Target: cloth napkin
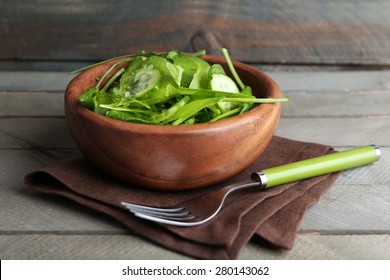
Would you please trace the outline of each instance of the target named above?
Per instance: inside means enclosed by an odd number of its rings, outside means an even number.
[[[253,171],[258,171],[283,164],[334,152],[332,148],[321,144],[303,142],[275,136],[269,146],[259,159],[244,171],[232,178],[215,186],[196,190],[176,192],[168,192],[148,190],[117,181],[97,170],[83,157],[52,163],[25,176],[25,183],[32,191],[65,197],[75,202],[110,216],[120,222],[134,233],[166,248],[199,259],[237,259],[241,251],[249,241],[267,243],[277,248],[288,250],[292,248],[297,234],[297,230],[307,208],[316,203],[324,192],[333,184],[339,173],[335,173],[284,185],[264,191],[260,191],[255,188],[243,189],[228,196],[222,212],[208,223],[195,227],[179,227],[168,225],[164,225],[136,218],[120,205],[120,201],[156,206],[167,206],[182,202],[190,198],[219,187],[248,178]]]

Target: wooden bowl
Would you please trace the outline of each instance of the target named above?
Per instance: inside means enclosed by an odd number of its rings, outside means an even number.
[[[129,183],[129,186],[138,186],[151,189],[173,191],[192,189],[208,186],[226,179],[238,173],[250,165],[261,155],[268,145],[275,131],[280,117],[281,103],[262,104],[241,115],[211,123],[174,126],[164,126],[129,123],[99,115],[83,107],[78,101],[79,96],[90,87],[96,85],[96,77],[101,77],[113,62],[94,67],[80,74],[69,83],[65,95],[65,111],[68,127],[75,142],[86,158],[99,169],[117,179]],[[258,97],[281,98],[281,93],[276,83],[269,77],[263,73],[245,64],[238,62],[234,62],[237,72],[245,84],[251,86],[254,94]],[[205,56],[204,59],[210,63],[218,63],[226,67],[225,59],[212,56]]]

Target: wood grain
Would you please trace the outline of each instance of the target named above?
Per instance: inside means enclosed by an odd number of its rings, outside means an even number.
[[[275,2],[250,0],[243,3],[236,1],[212,1],[208,0],[186,1],[101,1],[91,0],[76,4],[71,0],[54,1],[9,1],[1,3],[0,15],[1,19],[0,32],[0,59],[7,60],[99,60],[140,50],[158,51],[176,49],[191,51],[205,48],[211,54],[218,54],[221,46],[229,48],[233,57],[246,62],[272,64],[327,65],[367,65],[390,66],[390,21],[388,14],[390,4],[387,0],[369,1],[319,1],[279,1]]]
[[[0,236],[0,258],[5,259],[40,259],[81,260],[85,259],[90,260],[108,259],[117,260],[162,260],[188,259],[190,258],[162,248],[153,246],[138,237],[130,235],[69,235],[47,234],[22,234],[18,235],[6,235]],[[390,253],[388,249],[390,245],[390,235],[328,235],[324,236],[316,235],[305,235],[299,234],[294,247],[291,251],[276,250],[260,246],[254,242],[249,243],[240,255],[240,259],[261,260],[330,260],[357,259],[386,260],[390,258]]]

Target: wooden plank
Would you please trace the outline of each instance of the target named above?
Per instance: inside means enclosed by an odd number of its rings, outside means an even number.
[[[4,260],[9,259],[84,259],[92,260],[105,259],[133,260],[140,259],[144,260],[165,259],[191,259],[188,257],[151,244],[142,239],[132,235],[71,235],[21,234],[19,235],[0,236],[0,258]],[[261,246],[255,242],[250,242],[240,254],[239,259],[277,260],[317,260],[359,259],[386,260],[390,258],[390,235],[328,235],[324,236],[318,235],[298,235],[295,245],[291,251],[277,250]]]
[[[6,235],[0,236],[0,257],[2,260],[9,259],[56,259],[65,260],[63,259],[78,260],[85,259],[94,260],[101,259],[105,260],[110,259],[184,259],[191,259],[187,257],[173,252],[152,244],[138,237],[129,234],[125,235],[63,235],[39,234],[27,235],[22,234],[18,235]]]
[[[48,60],[44,61],[40,60],[0,60],[0,71],[29,71],[27,72],[35,71],[39,71],[48,72],[52,71],[57,72],[70,72],[81,68],[91,64],[92,61],[80,61]]]
[[[335,91],[336,92],[373,91],[390,90],[390,71],[330,71],[314,71],[310,72],[306,71],[297,71],[291,72],[287,70],[291,68],[285,68],[285,72],[276,72],[270,71],[265,73],[277,82],[282,91],[310,92],[314,91],[329,92]],[[64,92],[69,81],[75,76],[63,71],[54,72],[52,71],[2,71],[0,77],[0,92],[9,91],[39,91],[48,92],[55,91]],[[262,68],[256,65],[252,66],[256,68]]]
[[[249,243],[240,257],[243,259],[293,259],[304,260],[308,259],[331,260],[345,259],[350,260],[355,259],[372,260],[379,259],[388,260],[390,256],[389,248],[390,244],[390,234],[378,235],[321,235],[299,234],[291,251],[284,251],[261,248],[253,242]]]
[[[43,91],[33,92],[29,91],[17,92],[11,92],[7,91],[3,92],[0,91],[0,116],[3,117],[22,116],[26,117],[31,116],[37,116],[41,117],[43,116],[60,117],[64,116],[64,92],[51,92]]]
[[[390,4],[387,0],[371,1],[307,1],[279,1],[275,3],[254,0],[246,1],[244,5],[236,1],[175,1],[171,0],[157,1],[116,1],[114,6],[111,1],[90,1],[76,4],[65,1],[15,2],[3,3],[0,12],[2,23],[0,30],[2,41],[0,48],[0,59],[73,60],[99,60],[140,50],[152,50],[157,51],[175,49],[189,51],[205,48],[212,53],[219,53],[220,45],[230,49],[233,56],[239,60],[261,63],[296,64],[343,64],[390,65],[390,44],[388,39],[390,35],[390,20],[386,13],[390,8]]]
[[[390,189],[388,185],[389,178],[386,184],[381,185],[373,184],[357,184],[345,185],[339,182],[332,187],[320,200],[320,201],[308,210],[300,226],[300,231],[305,232],[327,234],[325,233],[340,234],[381,234],[390,232],[390,216],[389,212],[390,206]],[[374,178],[372,175],[368,178]]]
[[[65,72],[41,71],[40,72],[34,71],[2,71],[0,77],[0,91],[45,91],[43,92],[51,91],[60,91],[64,92],[68,84],[75,75],[72,75]]]
[[[337,146],[358,146],[370,144],[374,144],[387,147],[389,146],[390,132],[389,128],[390,122],[390,115],[385,116],[368,118],[354,118],[350,117],[336,118],[329,117],[319,118],[308,118],[304,117],[290,118],[284,118],[280,120],[276,133],[277,135],[303,141],[322,143]]]
[[[304,71],[300,71],[292,72],[286,71],[284,72],[272,72],[266,73],[277,82],[282,91],[288,91],[311,92],[317,91],[324,92],[329,92],[333,91],[342,93],[360,91],[390,90],[390,71],[330,71],[332,72],[324,71],[314,71],[310,72]]]
[[[282,118],[321,118],[342,118],[346,117],[353,118],[361,118],[365,117],[370,118],[385,118],[390,115],[390,90],[349,91],[343,92],[335,91],[331,92],[325,91],[313,91],[302,91],[298,92],[294,91],[285,91],[283,94],[290,97],[290,101],[282,105]]]
[[[0,118],[0,149],[20,149],[18,148],[34,149],[41,150],[39,149],[62,148],[75,148],[75,145],[67,129],[65,118],[21,118]]]

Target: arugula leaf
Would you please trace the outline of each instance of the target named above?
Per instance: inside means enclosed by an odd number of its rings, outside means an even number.
[[[102,77],[97,77],[98,83],[96,87],[90,88],[78,98],[80,103],[87,108],[107,117],[136,123],[160,125],[169,125],[192,124],[202,122],[213,122],[247,112],[257,103],[288,102],[288,97],[274,99],[268,98],[257,98],[253,96],[251,88],[243,84],[234,67],[226,49],[222,50],[234,80],[227,75],[223,67],[219,64],[210,65],[199,56],[205,55],[204,51],[188,55],[176,50],[160,54],[140,52],[136,54],[123,56],[124,60],[114,63]]]

